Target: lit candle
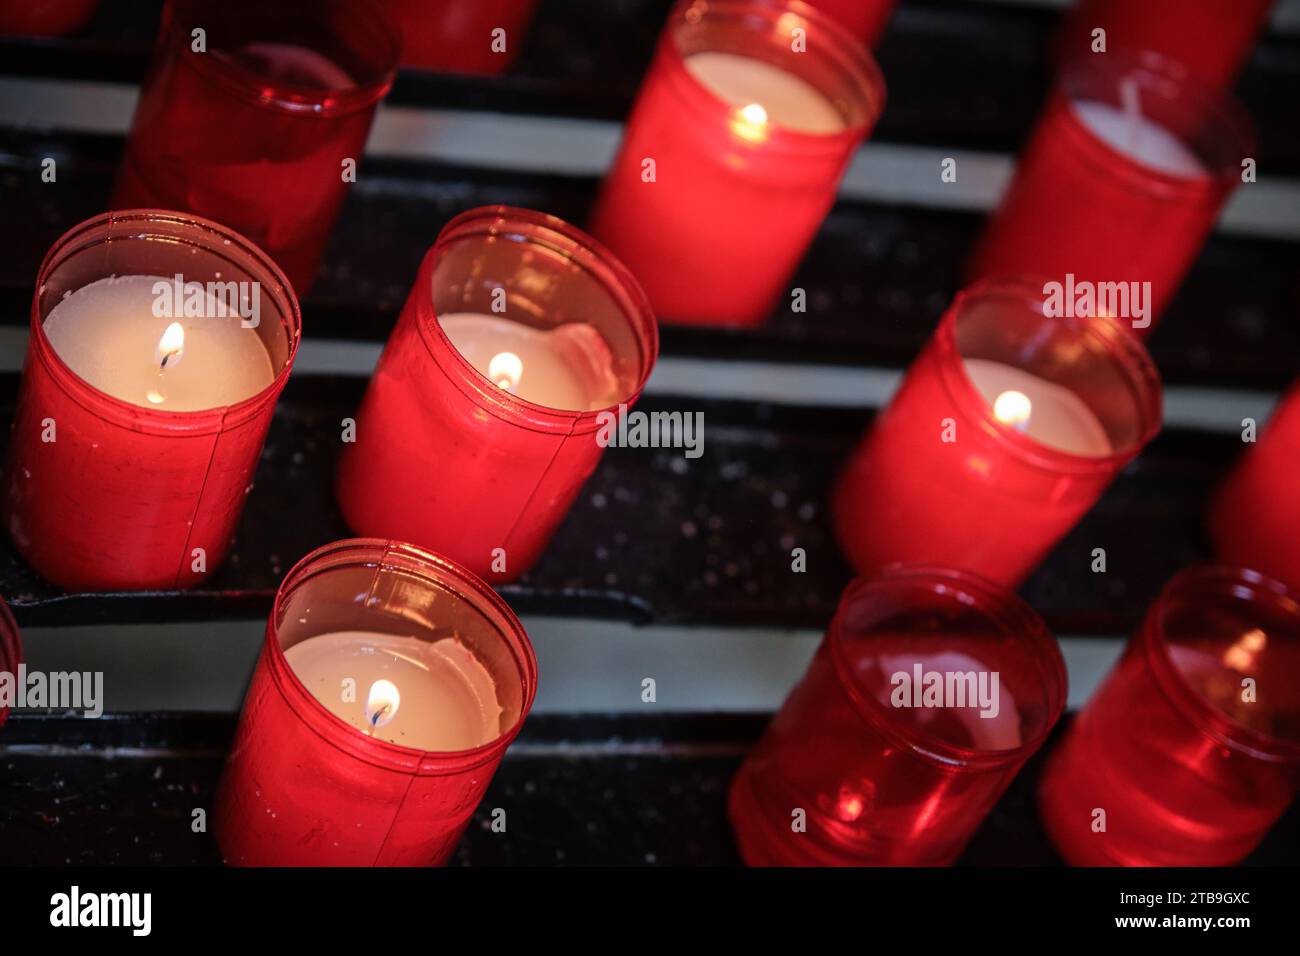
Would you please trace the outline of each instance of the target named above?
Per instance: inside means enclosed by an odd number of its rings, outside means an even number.
[[[468,824],[508,746],[520,730],[536,693],[537,669],[534,651],[518,619],[495,591],[464,568],[436,554],[396,541],[356,539],[332,543],[305,557],[284,577],[268,621],[262,654],[253,673],[216,802],[213,828],[225,861],[239,865],[425,866],[446,862]]]
[[[173,411],[190,411],[230,406],[261,392],[273,382],[276,370],[257,330],[244,327],[240,314],[223,315],[224,308],[205,291],[203,317],[179,317],[156,314],[156,283],[172,288],[173,279],[147,274],[103,277],[71,293],[56,304],[44,322],[44,332],[54,350],[76,375],[102,392],[133,404]]]
[[[278,396],[285,383],[300,336],[299,306],[285,278],[264,252],[225,226],[189,215],[150,209],[107,212],[73,228],[50,249],[37,278],[26,361],[0,497],[6,527],[24,558],[45,578],[71,591],[169,589],[193,586],[217,568],[228,549],[257,466]]]
[[[727,52],[707,51],[689,55],[685,60],[686,69],[693,77],[741,111],[744,120],[757,128],[768,122],[804,133],[831,134],[843,131],[847,125],[841,112],[814,86],[800,77],[766,61]]]
[[[788,282],[834,201],[845,168],[883,109],[884,83],[867,48],[830,17],[807,6],[789,7],[756,2],[719,4],[680,0],[671,15],[592,214],[592,232],[632,268],[662,321],[751,327],[762,322],[788,290]]]
[[[1107,318],[1071,319],[1047,314],[1041,282],[1010,278],[978,284],[958,296],[889,404],[848,459],[833,492],[834,529],[847,556],[860,573],[872,573],[898,562],[973,569],[1001,584],[1017,586],[1089,508],[1120,470],[1154,435],[1160,424],[1160,385],[1154,366],[1137,338]]]
[[[453,636],[431,641],[417,637],[358,631],[344,631],[318,635],[289,647],[284,656],[303,684],[333,713],[369,736],[425,751],[450,752],[475,748],[496,739],[501,734],[500,719],[503,710],[490,673],[466,646]]]
[[[1113,453],[1113,448],[1103,425],[1083,400],[1067,387],[1047,380],[1020,368],[999,362],[972,358],[963,361],[965,371],[999,421],[1014,427],[1036,441],[1068,453],[1092,457],[1101,457]]]
[[[356,417],[356,441],[343,445],[336,491],[344,519],[358,534],[414,541],[437,550],[496,583],[516,578],[532,567],[605,450],[598,433],[606,414],[617,416],[636,401],[657,355],[657,327],[648,302],[631,273],[590,236],[552,216],[508,207],[488,207],[465,212],[445,226],[423,263],[406,304],[379,361]]]
[[[617,404],[621,394],[609,345],[595,328],[582,322],[568,322],[551,329],[538,329],[498,315],[478,313],[453,313],[439,317],[439,323],[458,352],[480,372],[500,388],[527,401],[550,408],[579,411],[598,410]]]

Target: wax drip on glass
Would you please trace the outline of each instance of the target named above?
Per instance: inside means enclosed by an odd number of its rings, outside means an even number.
[[[161,404],[166,400],[163,388],[163,378],[169,363],[173,368],[180,362],[184,349],[184,330],[180,322],[172,322],[166,329],[161,337],[155,350],[155,360],[159,366],[157,386],[147,393],[146,397],[152,404]]]
[[[370,726],[369,734],[373,736],[375,730],[390,723],[395,717],[400,706],[400,693],[393,683],[385,679],[379,679],[371,685],[365,711],[367,721]]]
[[[995,417],[1001,422],[1015,428],[1023,433],[1027,428],[1032,414],[1032,402],[1026,394],[1017,390],[1006,390],[999,394],[995,400],[993,408]]]

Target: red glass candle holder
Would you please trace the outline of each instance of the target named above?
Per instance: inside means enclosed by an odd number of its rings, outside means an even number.
[[[358,534],[408,539],[441,552],[495,582],[517,578],[535,562],[604,451],[597,439],[603,416],[622,414],[638,397],[653,367],[658,347],[655,319],[636,281],[608,252],[584,233],[554,217],[504,206],[472,210],[449,222],[428,254],[358,412],[355,442],[343,446],[336,491],[345,519]],[[618,394],[608,407],[583,411],[545,407],[512,394],[480,372],[452,344],[438,318],[452,313],[496,313],[503,303],[503,315],[539,331],[568,328],[595,333],[607,351]]]
[[[1209,525],[1218,558],[1227,563],[1256,568],[1300,590],[1300,482],[1296,481],[1295,467],[1300,458],[1300,384],[1293,385],[1277,406],[1257,442],[1249,445],[1212,501],[1209,513]]]
[[[591,228],[637,275],[661,319],[687,323],[750,326],[760,323],[773,308],[833,202],[845,167],[883,109],[884,84],[868,50],[829,17],[799,2],[783,3],[685,0],[674,8],[627,124],[624,140],[597,200]],[[707,64],[711,86],[698,77],[690,64]],[[802,35],[807,51],[793,51]],[[752,76],[755,63],[763,77]]]
[[[251,483],[277,399],[287,379],[300,336],[301,320],[297,301],[283,274],[265,254],[234,232],[208,220],[159,210],[137,210],[102,214],[75,227],[53,244],[40,269],[31,314],[30,336],[3,484],[4,520],[21,554],[43,577],[69,590],[111,590],[189,587],[201,581],[224,558]],[[259,322],[245,334],[259,336],[275,378],[257,394],[235,404],[192,411],[173,411],[126,402],[87,383],[61,358],[45,332],[45,320],[67,295],[110,276],[177,276],[188,282],[257,282]],[[194,344],[181,361],[203,361],[202,343]]]
[[[1041,281],[1020,279],[983,282],[959,294],[892,400],[846,463],[833,494],[833,522],[842,548],[858,571],[870,574],[896,562],[964,567],[1010,587],[1020,582],[1095,501],[1117,473],[1158,431],[1161,420],[1161,390],[1155,369],[1139,340],[1111,320],[1046,316]]]
[[[0,673],[7,673],[16,676],[22,660],[22,649],[18,628],[6,603],[0,598]],[[3,727],[9,712],[9,707],[0,705],[0,727]]]
[[[491,74],[503,72],[516,59],[539,0],[385,0],[385,6],[398,26],[402,37],[401,61],[402,65],[434,70],[482,74]]]
[[[1181,63],[1207,82],[1229,86],[1250,54],[1274,4],[1272,0],[1079,0],[1065,21],[1056,45],[1066,59],[1092,52],[1094,29],[1106,30],[1106,55],[1114,49],[1149,50]]]
[[[947,865],[953,862],[1021,766],[1037,750],[1064,709],[1067,674],[1055,641],[1035,612],[1009,592],[965,572],[903,567],[880,579],[850,584],[813,662],[733,781],[728,808],[743,858],[750,865]]]
[[[1063,743],[1052,753],[1039,786],[1039,807],[1047,831],[1064,858],[1074,865],[1221,866],[1238,862],[1254,848],[1292,801],[1300,768],[1300,593],[1253,571],[1223,567],[1199,567],[1183,571],[1168,583],[1113,671],[1072,724]]]
[[[874,47],[879,41],[893,13],[897,0],[807,0],[809,5],[833,17],[853,35]]]
[[[218,795],[215,832],[224,860],[234,865],[389,866],[438,865],[449,858],[511,741],[516,737],[536,696],[537,662],[525,631],[507,605],[484,582],[453,562],[403,543],[358,538],[325,546],[303,559],[283,580],[268,622],[266,642],[253,675]],[[501,706],[499,737],[471,749],[442,752],[421,751],[368,735],[327,708],[299,677],[285,654],[299,643],[323,634],[358,631],[415,637],[428,642],[455,636],[490,674]]]
[[[99,0],[0,0],[0,34],[35,36],[60,36],[76,32],[84,27],[91,19],[99,4]]]
[[[243,233],[274,257],[301,296],[310,287],[364,146],[376,107],[391,84],[398,54],[398,36],[376,8],[358,0],[291,0],[252,7],[210,0],[168,0],[157,46],[141,93],[112,201],[116,208],[155,207],[185,210],[213,219]],[[204,31],[206,51],[195,52],[194,30]]]
[[[1223,92],[1189,76],[1181,66],[1152,54],[1118,50],[1104,55],[1086,55],[1065,68],[1036,128],[1018,161],[1014,178],[976,248],[968,270],[972,278],[1033,273],[1082,289],[1081,282],[1102,293],[1101,284],[1122,283],[1128,294],[1114,307],[1095,307],[1097,313],[1119,316],[1144,335],[1171,299],[1215,223],[1225,201],[1242,176],[1244,159],[1253,155],[1253,136],[1246,114]],[[1085,123],[1080,105],[1094,119]]]

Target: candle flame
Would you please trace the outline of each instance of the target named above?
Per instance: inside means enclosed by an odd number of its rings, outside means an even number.
[[[734,133],[742,138],[753,141],[757,141],[765,139],[767,135],[768,113],[760,103],[750,103],[737,111],[731,126]]]
[[[373,728],[384,726],[394,719],[400,706],[400,694],[394,683],[382,678],[371,685],[365,710],[367,721]]]
[[[172,322],[166,329],[160,339],[156,351],[156,358],[161,368],[165,368],[170,361],[173,365],[181,357],[184,347],[184,327],[178,322]]]
[[[993,408],[995,417],[1001,422],[1022,430],[1027,425],[1032,413],[1032,403],[1028,396],[1018,390],[1007,390],[997,396]]]
[[[1258,628],[1252,628],[1244,633],[1238,640],[1225,651],[1222,659],[1224,664],[1240,672],[1247,672],[1254,663],[1256,655],[1263,650],[1267,642],[1266,632]]]
[[[522,378],[523,368],[522,360],[513,352],[502,352],[494,356],[489,363],[488,376],[499,387],[513,393]]]

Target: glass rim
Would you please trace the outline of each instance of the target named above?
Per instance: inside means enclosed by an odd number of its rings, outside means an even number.
[[[1289,607],[1300,634],[1300,592],[1277,579],[1249,568],[1225,564],[1203,563],[1184,568],[1168,580],[1148,609],[1137,638],[1157,683],[1175,709],[1198,729],[1220,743],[1257,759],[1284,762],[1300,761],[1300,739],[1276,736],[1247,726],[1215,706],[1194,689],[1171,659],[1171,643],[1165,633],[1162,615],[1169,601],[1179,595],[1215,593],[1244,597],[1242,591],[1248,591],[1254,599],[1265,598],[1275,607]]]
[[[1062,64],[1054,89],[1066,117],[1066,127],[1076,146],[1083,147],[1083,154],[1107,165],[1106,174],[1113,177],[1117,166],[1123,179],[1156,194],[1174,196],[1215,192],[1220,184],[1237,178],[1241,173],[1240,160],[1253,155],[1256,145],[1256,135],[1248,113],[1230,92],[1196,76],[1179,61],[1154,51],[1120,47],[1101,55],[1078,53]],[[1072,106],[1082,85],[1091,77],[1125,75],[1134,73],[1150,76],[1162,83],[1175,85],[1180,98],[1196,103],[1232,143],[1232,148],[1239,156],[1236,166],[1225,163],[1201,176],[1178,175],[1140,162],[1101,139],[1085,126]],[[1176,137],[1185,144],[1183,136]]]
[[[350,538],[331,542],[305,555],[287,573],[277,589],[267,623],[264,646],[273,679],[293,711],[327,743],[375,766],[434,776],[455,773],[499,759],[522,728],[537,694],[538,668],[535,651],[521,622],[506,602],[490,585],[456,561],[414,544],[385,538]],[[431,585],[453,586],[457,598],[472,605],[498,634],[513,658],[522,690],[519,712],[511,726],[489,741],[472,748],[453,751],[428,751],[367,736],[329,710],[305,685],[289,663],[279,640],[277,622],[289,598],[316,577],[341,568],[362,567],[398,569],[423,576]]]
[[[147,434],[204,434],[221,431],[248,420],[269,402],[274,403],[287,381],[301,340],[302,322],[299,301],[286,275],[268,254],[241,234],[215,221],[192,214],[160,209],[131,209],[104,212],[78,223],[63,233],[48,249],[38,270],[30,314],[29,348],[51,373],[58,385],[80,406],[91,407],[116,425]],[[54,271],[70,258],[106,240],[179,241],[173,236],[148,233],[149,223],[166,223],[193,231],[193,244],[227,257],[237,255],[273,280],[262,291],[272,297],[284,320],[280,324],[286,338],[286,352],[283,364],[269,383],[253,395],[232,404],[208,409],[177,411],[140,406],[104,392],[80,377],[58,354],[45,333],[40,307],[41,291]],[[135,231],[120,235],[105,235],[119,225],[134,226]]]
[[[1043,286],[1051,280],[1043,276],[1018,275],[983,278],[959,291],[941,318],[933,340],[938,357],[945,389],[960,409],[971,415],[982,430],[996,439],[1020,459],[1045,470],[1075,474],[1111,473],[1132,459],[1161,431],[1163,411],[1162,383],[1152,358],[1140,338],[1111,317],[1046,316]],[[1141,421],[1134,442],[1105,456],[1085,456],[1050,446],[997,419],[992,408],[969,377],[957,340],[957,322],[971,304],[998,298],[1018,303],[1046,322],[1053,322],[1102,347],[1133,388]]]
[[[478,405],[494,415],[540,431],[595,429],[600,416],[633,404],[642,393],[657,360],[659,345],[658,323],[648,297],[631,271],[607,247],[583,230],[556,216],[527,209],[498,204],[478,207],[460,213],[444,225],[422,263],[416,280],[417,326],[435,364],[467,387]],[[562,409],[538,404],[499,388],[460,353],[442,328],[433,305],[433,274],[443,255],[451,244],[477,237],[519,233],[526,241],[546,248],[574,262],[583,254],[608,275],[587,268],[583,270],[604,288],[621,312],[637,343],[640,354],[637,379],[629,392],[603,408],[586,410]],[[451,356],[452,368],[445,367],[441,356]]]
[[[921,564],[909,565],[893,564],[876,577],[856,577],[845,589],[825,638],[837,678],[859,717],[888,738],[922,759],[960,771],[987,772],[1017,766],[1038,750],[1057,724],[1067,702],[1068,678],[1058,643],[1039,614],[1012,591],[968,570]],[[955,745],[916,727],[900,726],[893,710],[860,689],[845,654],[844,616],[850,603],[874,594],[897,593],[918,588],[947,597],[980,615],[1005,637],[1015,640],[1038,665],[1044,682],[1039,684],[1050,719],[1016,747],[1008,750],[988,750]]]
[[[711,114],[733,114],[737,109],[688,70],[676,35],[680,27],[706,17],[736,21],[747,30],[746,22],[761,19],[772,25],[783,16],[794,15],[815,26],[819,36],[829,38],[835,53],[853,74],[852,93],[862,118],[853,123],[845,116],[845,129],[835,133],[817,133],[798,130],[770,121],[771,131],[763,141],[763,149],[800,151],[811,146],[826,145],[838,150],[854,145],[868,134],[884,111],[886,96],[885,79],[870,48],[827,13],[800,0],[677,0],[670,13],[660,45],[676,74],[685,81],[683,88],[691,92],[691,106],[698,111],[706,110]]]
[[[400,57],[401,45],[400,34],[385,10],[372,0],[314,0],[313,5],[331,5],[351,17],[361,17],[379,32],[386,47],[382,60],[383,64],[364,77],[353,78],[353,86],[324,89],[280,82],[278,86],[293,93],[291,97],[267,96],[265,82],[256,71],[228,60],[218,62],[205,56],[194,56],[189,49],[188,35],[179,37],[182,61],[189,65],[203,78],[261,108],[278,110],[291,115],[326,118],[350,115],[373,106],[384,97],[393,84]],[[163,26],[159,36],[179,28],[179,14],[208,0],[166,0]],[[305,0],[299,0],[301,6],[310,6]]]

